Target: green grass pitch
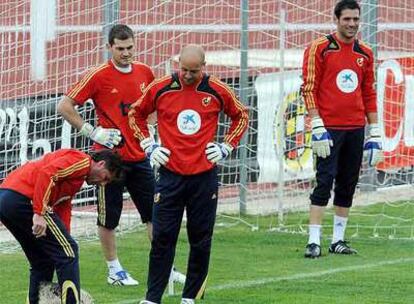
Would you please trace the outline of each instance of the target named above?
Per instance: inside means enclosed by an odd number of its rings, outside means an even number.
[[[414,303],[414,240],[410,238],[395,239],[370,237],[370,233],[359,230],[358,237],[351,239],[351,244],[359,251],[359,255],[351,256],[328,255],[327,250],[331,228],[325,228],[322,247],[323,257],[316,260],[303,259],[303,254],[307,236],[302,234],[271,232],[268,228],[274,217],[249,218],[260,226],[258,231],[253,231],[246,225],[239,222],[227,227],[217,226],[215,231],[207,290],[203,303],[207,304],[216,303],[264,304],[283,303],[289,304],[354,303],[362,304],[367,303]],[[103,259],[98,241],[80,243],[80,261],[82,288],[90,292],[98,304],[121,304],[136,303],[143,298],[145,294],[149,244],[144,230],[124,234],[118,237],[118,250],[121,261],[131,274],[140,281],[139,287],[127,287],[107,286],[106,281],[106,266]],[[25,303],[28,281],[28,264],[21,252],[14,254],[0,254],[0,303],[11,304],[20,304]],[[183,228],[177,248],[176,265],[180,270],[185,270],[188,249],[185,231]],[[175,296],[164,296],[163,304],[181,303],[179,294]],[[359,222],[364,221],[367,227],[375,226],[379,219],[363,216]],[[367,212],[377,212],[376,208],[385,208],[381,205],[356,210],[355,214]],[[408,218],[414,219],[413,207],[403,213]],[[298,224],[298,217],[307,217],[304,214],[287,218]],[[217,222],[230,221],[219,216]],[[408,223],[407,235],[412,228],[412,223]],[[355,215],[350,221],[350,225],[357,220]],[[176,292],[180,293],[180,287],[176,283]],[[351,227],[348,235],[355,233]],[[332,215],[326,215],[327,221]]]

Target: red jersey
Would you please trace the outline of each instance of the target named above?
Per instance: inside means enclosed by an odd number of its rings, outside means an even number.
[[[91,162],[91,157],[83,152],[73,149],[62,149],[55,152],[45,154],[41,159],[29,162],[20,167],[9,174],[0,186],[0,188],[12,190],[21,194],[32,200],[33,212],[42,215],[47,211],[53,210],[62,220],[69,231],[70,229],[71,205],[71,201],[74,196],[80,189],[90,170]]]
[[[374,88],[374,58],[372,50],[366,45],[360,41],[356,39],[351,43],[345,43],[339,40],[335,33],[315,40],[305,51],[303,63],[303,79],[302,92],[307,109],[317,108],[326,127],[341,129],[363,127],[365,124],[366,113],[377,112],[376,101],[376,92]]]
[[[146,157],[144,152],[137,143],[129,126],[127,117],[130,105],[139,98],[146,87],[154,80],[154,76],[150,67],[138,62],[132,62],[132,71],[129,73],[123,73],[116,69],[110,59],[108,62],[95,69],[90,70],[66,95],[72,99],[79,105],[83,105],[88,99],[92,99],[94,103],[97,119],[97,123],[104,128],[115,128],[120,130],[123,139],[119,145],[114,147],[123,160],[128,161],[141,161]],[[96,143],[93,148],[98,149],[106,148]]]
[[[140,99],[132,105],[130,113],[130,125],[139,141],[149,136],[146,122],[147,116],[155,110],[157,114],[159,136],[163,146],[171,151],[170,159],[166,166],[171,171],[185,175],[197,174],[211,169],[214,165],[206,158],[205,149],[208,142],[213,142],[217,131],[219,114],[222,111],[231,118],[231,126],[223,141],[235,148],[248,125],[248,109],[243,106],[229,87],[216,78],[204,75],[199,82],[191,86],[182,84],[177,74],[173,74],[155,81],[151,84]]]

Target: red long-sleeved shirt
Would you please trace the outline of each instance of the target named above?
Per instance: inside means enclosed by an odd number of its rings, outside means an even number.
[[[356,39],[351,43],[345,43],[339,40],[335,33],[330,35],[322,37],[314,41],[305,51],[303,63],[303,78],[302,93],[307,109],[312,109],[316,107],[326,127],[342,129],[346,128],[361,127],[365,125],[365,118],[367,113],[377,112],[376,101],[376,92],[374,88],[374,58],[372,50],[366,45],[360,41]]]
[[[137,143],[132,131],[128,125],[128,113],[130,105],[139,98],[146,87],[155,79],[151,68],[144,64],[137,62],[132,62],[132,71],[129,73],[123,73],[117,70],[110,59],[108,62],[94,69],[92,69],[66,94],[79,105],[83,105],[89,99],[93,100],[97,117],[97,123],[104,128],[115,128],[120,130],[122,135],[123,140],[119,145],[114,147],[123,160],[128,161],[140,161],[146,158],[145,154]],[[95,143],[93,148],[100,149],[105,147]]]
[[[171,171],[184,175],[192,175],[210,170],[214,165],[206,159],[205,149],[208,142],[213,142],[217,131],[219,114],[223,110],[225,114],[231,118],[231,125],[224,139],[227,144],[236,147],[248,125],[248,109],[241,104],[229,87],[218,79],[204,74],[199,82],[193,85],[186,85],[181,82],[177,73],[154,81],[148,88],[140,99],[132,105],[129,114],[130,125],[134,132],[135,137],[140,141],[149,136],[146,121],[149,114],[156,110],[157,114],[159,135],[163,146],[171,151],[170,159],[166,166]]]
[[[45,154],[41,159],[29,162],[20,167],[9,174],[0,186],[0,188],[12,190],[21,194],[32,200],[33,212],[42,216],[48,210],[53,210],[62,220],[69,232],[70,231],[71,205],[71,201],[74,196],[80,189],[90,170],[91,162],[91,157],[83,152],[73,149],[62,149],[55,152]]]

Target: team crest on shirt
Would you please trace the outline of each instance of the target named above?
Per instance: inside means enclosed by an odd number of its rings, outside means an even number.
[[[362,57],[358,58],[357,58],[356,62],[359,67],[362,67],[364,63],[364,58]]]
[[[338,73],[336,78],[336,82],[338,89],[344,93],[351,93],[355,91],[358,86],[358,77],[355,71],[354,71],[350,69],[344,69]]]
[[[206,97],[202,99],[202,104],[205,108],[206,107],[211,103],[211,97],[209,96],[210,97]]]
[[[146,87],[146,83],[144,82],[143,81],[140,85],[140,89],[142,93],[143,93]]]
[[[177,125],[178,129],[182,134],[187,135],[192,135],[198,132],[201,126],[201,118],[198,112],[195,111],[191,109],[187,109],[180,112],[177,117]]]

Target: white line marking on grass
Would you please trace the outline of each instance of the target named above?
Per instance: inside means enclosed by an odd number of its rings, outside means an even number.
[[[373,268],[381,266],[400,264],[406,264],[414,262],[414,258],[404,258],[400,259],[368,264],[347,266],[333,269],[315,272],[305,273],[301,273],[279,277],[274,277],[247,281],[243,281],[227,284],[217,286],[213,286],[208,288],[209,291],[214,290],[220,290],[241,288],[252,287],[283,281],[298,280],[310,278],[318,277],[331,274],[338,273],[353,271],[357,270]]]
[[[354,271],[364,269],[368,269],[382,266],[400,264],[408,264],[414,262],[414,258],[403,258],[400,259],[360,265],[356,265],[341,267],[333,269],[321,271],[306,273],[301,273],[290,275],[260,279],[245,281],[241,281],[233,283],[214,286],[208,287],[208,291],[216,291],[230,289],[248,288],[282,281],[299,280],[309,278],[313,278],[336,273],[340,273]],[[138,303],[138,300],[134,299],[135,300],[127,300],[116,303],[118,304],[127,304]]]

